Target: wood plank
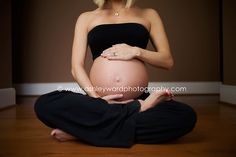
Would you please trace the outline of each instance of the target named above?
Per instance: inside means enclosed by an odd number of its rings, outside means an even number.
[[[198,116],[198,121],[195,129],[189,134],[175,141],[163,144],[155,144],[149,145],[137,144],[130,148],[111,148],[91,146],[78,141],[68,142],[59,142],[53,139],[50,135],[51,129],[43,125],[36,117],[33,110],[33,104],[36,98],[37,97],[25,97],[18,99],[17,106],[0,111],[0,157],[24,157],[31,156],[56,157],[70,157],[74,156],[85,157],[144,157],[179,157],[177,156],[186,157],[235,157],[236,153],[236,108],[231,106],[217,103],[195,104],[193,106],[197,112]]]

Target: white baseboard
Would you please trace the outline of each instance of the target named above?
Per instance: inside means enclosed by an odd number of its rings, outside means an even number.
[[[236,106],[236,86],[228,85],[226,85],[222,84],[220,90],[220,101],[232,104],[235,104]]]
[[[172,88],[176,90],[172,91],[175,94],[219,94],[220,88],[220,82],[151,82],[150,81],[149,86],[154,87],[165,87],[170,89]],[[185,88],[187,90],[181,90]]]
[[[31,83],[15,84],[14,86],[16,90],[16,94],[19,95],[40,95],[56,90],[63,90],[61,89],[68,90],[74,89],[76,90],[80,93],[85,93],[82,90],[78,91],[80,88],[78,84],[77,83],[69,82],[59,82],[55,83]]]
[[[0,89],[0,109],[10,106],[15,105],[16,101],[15,103],[15,94],[16,96],[15,92],[16,93],[14,88],[3,88],[5,89]]]
[[[176,91],[173,91],[173,93],[178,94],[219,94],[220,92],[220,87],[221,83],[219,82],[150,82],[149,84],[149,88],[150,90],[155,89],[167,88],[171,89],[176,89]],[[16,84],[14,85],[16,89],[17,95],[40,95],[56,90],[63,90],[61,89],[67,90],[71,90],[79,93],[83,93],[85,92],[80,89],[78,84],[74,82],[60,82],[56,83],[32,83]],[[181,89],[181,91],[178,91],[177,89]]]
[[[150,90],[155,89],[167,88],[171,89],[172,88],[176,89],[173,93],[178,94],[220,94],[220,100],[223,102],[231,103],[232,104],[236,104],[236,86],[224,85],[220,83],[222,82],[150,82],[149,84],[149,88]],[[33,83],[15,84],[16,94],[19,95],[40,95],[56,90],[71,90],[75,92],[82,93],[86,93],[82,90],[81,90],[78,84],[74,82],[58,82],[56,83]],[[14,104],[15,102],[15,98],[13,101],[12,97],[14,96],[9,94],[7,95],[9,96],[2,96],[1,91],[0,92],[1,100],[5,99],[11,100],[12,102],[6,103],[3,104]],[[177,90],[178,89],[182,89],[181,88],[186,90],[177,91]],[[15,88],[10,88],[11,90]],[[10,99],[9,95],[12,98]],[[2,91],[4,90],[6,89],[2,89]],[[9,92],[9,88],[7,91]],[[0,106],[1,108],[1,103]]]

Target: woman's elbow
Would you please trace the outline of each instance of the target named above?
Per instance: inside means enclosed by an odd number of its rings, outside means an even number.
[[[166,65],[166,69],[169,70],[174,66],[174,61],[172,57],[171,57],[167,60]]]
[[[74,79],[75,77],[76,79],[76,73],[78,72],[78,68],[76,68],[72,67],[71,69],[71,73]]]
[[[74,79],[75,77],[75,71],[72,67],[71,72],[72,75]]]
[[[84,68],[84,67],[81,63],[81,65],[72,66],[71,71],[71,73],[74,79],[75,78],[76,80],[77,74],[82,72]]]

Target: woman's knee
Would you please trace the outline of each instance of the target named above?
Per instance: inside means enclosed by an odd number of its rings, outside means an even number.
[[[34,110],[38,118],[40,119],[45,115],[46,115],[49,110],[46,95],[41,95],[40,98],[39,96],[35,102],[34,106]]]
[[[194,128],[197,121],[197,115],[193,108],[190,106],[184,103],[177,101],[171,100],[173,101],[170,101],[165,104],[162,106],[167,105],[167,108],[170,108],[172,115],[173,120],[177,127],[183,129],[183,131],[187,131],[188,132],[192,130]]]
[[[58,128],[54,125],[53,120],[53,110],[50,104],[50,100],[49,102],[48,99],[47,95],[43,95],[39,97],[36,101],[34,105],[34,110],[36,115],[39,120],[47,126],[53,128]]]
[[[51,110],[49,107],[50,107],[50,103],[52,103],[56,99],[59,92],[60,91],[52,91],[54,92],[50,92],[42,95],[38,97],[36,101],[35,100],[34,109],[36,114],[38,115],[42,115]]]
[[[183,113],[182,111],[183,116],[183,120],[182,124],[184,125],[182,125],[186,131],[187,132],[189,132],[193,130],[196,124],[197,120],[197,115],[193,108],[186,104],[182,104],[183,108]]]

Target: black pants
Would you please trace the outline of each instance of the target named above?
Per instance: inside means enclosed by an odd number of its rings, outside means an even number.
[[[34,107],[37,117],[48,127],[60,129],[74,136],[80,140],[93,145],[98,146],[121,147],[129,147],[136,143],[143,143],[150,144],[166,142],[175,139],[184,135],[191,131],[194,127],[196,122],[196,114],[191,107],[183,103],[172,100],[162,102],[154,107],[143,112],[139,112],[140,104],[138,100],[136,100],[127,104],[109,104],[104,100],[100,98],[95,98],[85,95],[68,91],[54,91],[49,93],[48,93],[41,96],[37,99]],[[137,99],[145,99],[150,93],[145,93]]]

